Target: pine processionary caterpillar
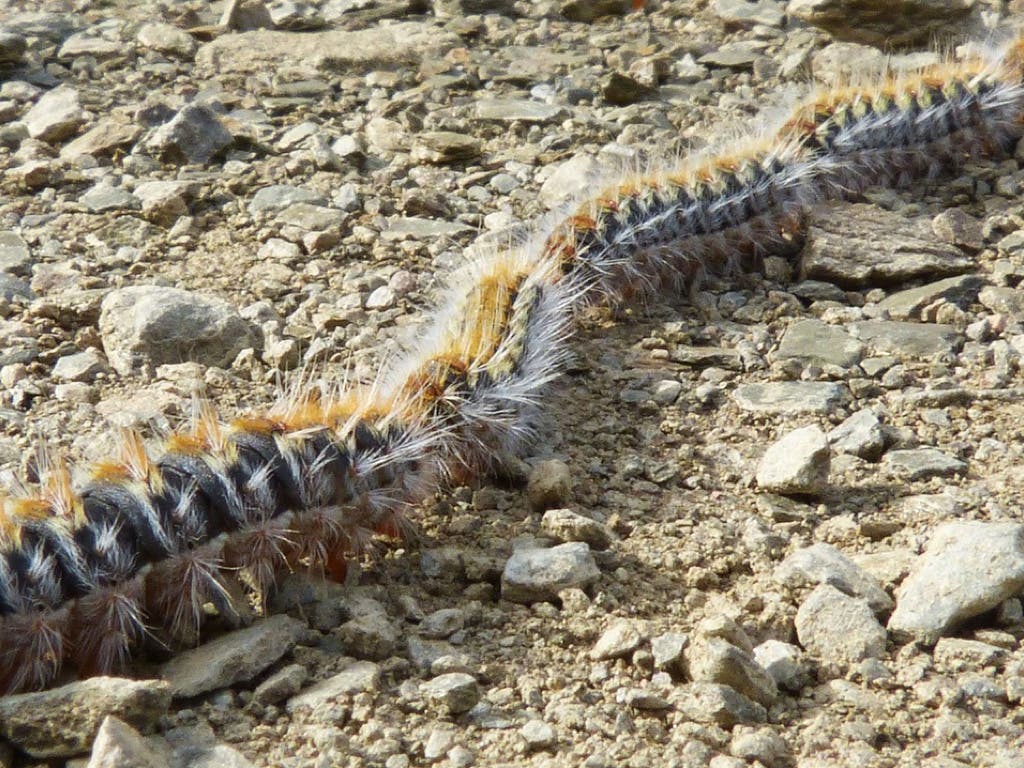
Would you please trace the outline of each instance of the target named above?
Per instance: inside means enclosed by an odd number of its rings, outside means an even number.
[[[88,482],[76,488],[67,464],[57,459],[41,460],[39,487],[2,500],[0,519],[0,692],[45,687],[69,660],[82,675],[124,669],[132,651],[153,633],[169,642],[196,642],[207,602],[229,615],[234,606],[228,579],[235,572],[262,596],[272,589],[280,574],[297,566],[342,575],[346,559],[363,551],[371,534],[401,535],[408,509],[442,485],[474,479],[493,468],[497,457],[519,451],[531,438],[545,387],[563,369],[573,313],[589,302],[615,302],[667,287],[692,288],[706,272],[729,273],[744,254],[771,248],[807,205],[874,185],[917,177],[974,155],[997,152],[1024,134],[1024,40],[1021,35],[997,58],[949,62],[866,87],[844,86],[817,94],[794,109],[778,129],[658,173],[631,175],[565,212],[529,240],[469,266],[415,348],[371,385],[345,388],[331,396],[294,398],[265,414],[223,424],[209,407],[198,406],[190,429],[170,436],[155,459],[135,432],[125,433],[119,455],[92,468]]]

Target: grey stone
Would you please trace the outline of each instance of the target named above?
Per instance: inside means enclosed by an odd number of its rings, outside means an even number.
[[[581,195],[591,188],[606,173],[606,169],[592,156],[581,153],[555,167],[541,187],[539,195],[541,201],[549,208],[553,208]]]
[[[686,656],[689,674],[694,681],[720,684],[728,686],[742,695],[764,706],[769,706],[777,699],[778,691],[774,679],[757,662],[751,652],[734,644],[723,638],[698,634],[686,652]]]
[[[849,392],[844,386],[831,382],[820,382],[802,381],[794,382],[785,381],[760,384],[747,384],[738,386],[732,395],[739,407],[747,411],[780,415],[826,414],[832,413],[849,400]]]
[[[305,231],[336,231],[341,229],[349,218],[349,214],[341,210],[300,202],[292,205],[279,212],[275,218],[278,223],[293,226]]]
[[[763,765],[770,768],[786,764],[790,755],[790,751],[784,739],[770,727],[763,727],[755,728],[751,726],[738,725],[733,730],[729,748],[729,754],[751,763],[759,762]]]
[[[412,147],[411,156],[415,161],[439,164],[469,160],[479,156],[481,149],[480,141],[474,137],[465,134],[448,131],[430,131],[417,134]]]
[[[27,43],[26,39],[23,35],[12,32],[0,30],[0,64],[4,65],[17,64],[21,62],[27,47]]]
[[[1024,524],[969,521],[948,523],[937,529],[909,575],[896,592],[896,608],[889,620],[888,628],[898,640],[913,639],[932,645],[964,622],[999,605],[1003,601],[1019,593],[1024,587]]]
[[[762,55],[759,51],[753,48],[744,41],[733,43],[728,43],[716,50],[703,55],[697,59],[698,63],[714,67],[745,70],[752,69],[753,65]]]
[[[354,661],[337,674],[318,683],[304,692],[288,700],[287,709],[290,713],[305,710],[315,711],[339,700],[349,699],[360,693],[377,691],[380,685],[380,667],[371,661]]]
[[[170,768],[169,749],[161,750],[125,722],[113,716],[107,716],[98,730],[86,768]]]
[[[986,286],[978,295],[979,302],[992,311],[1008,315],[1019,321],[1024,319],[1024,290],[1001,286]]]
[[[105,351],[110,363],[119,374],[126,375],[144,363],[153,366],[193,361],[206,365],[228,367],[242,349],[257,346],[257,335],[226,301],[178,289],[153,286],[134,286],[113,291],[102,301],[99,324]]]
[[[506,563],[502,576],[502,597],[508,601],[528,604],[546,600],[555,600],[561,590],[574,587],[583,588],[595,582],[600,577],[600,572],[587,544],[580,542],[571,542],[548,549],[524,549],[515,551]]]
[[[878,320],[868,320],[851,323],[849,327],[855,336],[866,343],[874,355],[892,355],[902,359],[926,359],[954,352],[962,343],[962,336],[955,328],[949,325]]]
[[[284,615],[276,615],[256,622],[252,626],[231,632],[190,650],[178,654],[162,666],[161,675],[169,684],[175,697],[188,698],[240,682],[248,682],[292,649],[305,629],[304,623]]]
[[[23,276],[29,274],[33,261],[29,247],[22,237],[13,231],[0,231],[0,272]]]
[[[685,651],[689,644],[689,636],[683,633],[669,632],[651,638],[651,651],[654,658],[654,668],[684,675],[686,668]]]
[[[137,185],[133,194],[140,200],[143,216],[150,221],[163,226],[173,225],[179,218],[188,214],[188,200],[192,195],[193,189],[192,185],[186,182],[174,181],[148,181]]]
[[[93,348],[89,348],[81,352],[63,356],[58,359],[53,369],[53,377],[65,381],[92,382],[98,375],[111,371],[105,358],[100,351]]]
[[[113,187],[106,183],[100,183],[88,190],[80,199],[81,203],[92,213],[99,213],[122,210],[137,210],[141,208],[141,200],[130,192],[120,187]]]
[[[380,234],[381,239],[385,241],[399,241],[408,239],[421,240],[433,240],[441,238],[453,238],[467,234],[472,230],[467,225],[457,222],[442,221],[416,217],[397,217],[390,220],[386,228]]]
[[[470,674],[459,672],[453,672],[440,675],[422,684],[421,688],[425,696],[429,699],[439,703],[451,714],[456,715],[467,712],[475,706],[480,699],[480,688],[475,678]]]
[[[448,50],[464,43],[460,36],[439,27],[432,21],[402,21],[353,31],[343,30],[314,31],[301,34],[283,31],[258,30],[222,36],[200,47],[196,55],[197,75],[232,72],[238,75],[292,69],[353,73],[381,69],[395,69],[400,65],[419,66],[424,60],[441,58]]]
[[[775,570],[773,576],[775,580],[792,588],[797,588],[809,584],[828,584],[849,595],[864,599],[874,612],[879,613],[890,610],[893,606],[893,601],[874,578],[833,546],[825,543],[818,543],[791,553]]]
[[[540,462],[531,469],[527,485],[527,495],[531,508],[536,512],[563,506],[571,498],[572,488],[572,477],[568,465],[561,461],[553,459]]]
[[[816,426],[811,425],[790,432],[769,446],[757,467],[756,478],[759,489],[781,494],[810,494],[819,492],[827,488],[831,459],[831,453],[826,435]]]
[[[653,711],[669,709],[672,705],[665,697],[647,688],[621,688],[616,693],[616,701],[635,709]]]
[[[58,142],[73,135],[86,120],[85,110],[80,105],[78,92],[72,88],[63,86],[46,93],[39,100],[25,115],[22,120],[32,138],[51,143]]]
[[[838,38],[880,47],[903,47],[927,43],[933,40],[957,32],[965,21],[973,5],[970,0],[900,0],[897,4],[876,0],[791,0],[788,5],[789,14],[810,24],[823,28]]]
[[[201,104],[188,104],[179,111],[173,119],[156,129],[145,143],[146,148],[158,155],[163,161],[173,163],[205,164],[232,144],[233,138],[213,111]]]
[[[476,118],[482,120],[500,122],[506,122],[547,123],[558,122],[567,118],[570,114],[564,107],[526,100],[502,99],[487,99],[476,102]]]
[[[676,707],[686,718],[698,722],[716,724],[726,729],[741,723],[764,723],[768,717],[764,706],[750,700],[728,686],[709,682],[695,682],[685,686],[677,695],[675,703]]]
[[[843,203],[841,207],[827,206],[812,212],[802,259],[802,277],[830,282],[845,288],[859,288],[871,285],[892,285],[918,278],[932,279],[970,271],[974,262],[954,246],[937,241],[931,229],[931,222],[926,218],[907,219],[872,205]]]
[[[3,24],[6,30],[27,37],[37,37],[52,43],[60,43],[81,28],[84,22],[79,14],[35,11],[32,12],[11,13],[5,17]]]
[[[660,405],[671,405],[676,401],[682,391],[682,383],[673,379],[666,379],[657,383],[652,394],[651,399]]]
[[[590,658],[596,660],[605,660],[627,656],[637,649],[643,640],[643,636],[635,622],[623,619],[614,622],[609,628],[605,630],[590,651]]]
[[[594,549],[602,550],[608,548],[612,541],[612,536],[606,527],[596,521],[567,509],[548,509],[544,514],[541,523],[541,532],[559,542],[580,541],[585,542]]]
[[[883,459],[883,465],[893,473],[908,480],[917,480],[932,477],[944,477],[965,473],[968,467],[967,463],[948,455],[936,448],[923,448],[892,450],[886,453]]]
[[[827,434],[829,442],[836,453],[854,455],[869,461],[875,461],[880,457],[885,447],[885,435],[881,422],[871,409],[861,409],[850,416]]]
[[[260,704],[275,704],[291,697],[300,691],[308,678],[308,673],[305,667],[299,664],[292,664],[284,667],[271,675],[256,687],[253,693],[253,699]]]
[[[142,46],[164,53],[187,59],[193,56],[197,48],[194,38],[185,31],[169,24],[158,22],[152,22],[141,25],[135,37]]]
[[[976,298],[984,282],[983,278],[977,275],[961,275],[948,278],[892,294],[879,304],[879,308],[888,312],[891,317],[898,320],[919,319],[924,308],[941,299],[958,304],[964,304]]]
[[[784,5],[770,0],[760,0],[754,3],[747,0],[714,0],[711,5],[712,10],[727,26],[749,28],[759,24],[772,27],[782,27],[785,21]]]
[[[98,61],[103,61],[123,56],[126,51],[126,45],[120,40],[98,36],[89,31],[85,31],[73,35],[66,40],[58,51],[58,58],[64,60],[82,57],[89,57]]]
[[[813,590],[799,607],[795,621],[797,636],[801,645],[811,653],[825,661],[855,663],[867,658],[879,658],[884,655],[887,637],[886,630],[879,623],[866,600],[849,596],[828,584],[821,584]]]
[[[251,215],[255,218],[274,215],[296,204],[303,203],[318,206],[326,206],[327,200],[323,195],[305,188],[281,184],[261,188],[255,194],[249,204],[248,208]]]
[[[253,768],[253,764],[234,748],[219,742],[209,725],[202,721],[199,725],[188,727],[180,727],[171,729],[164,734],[172,749],[171,761],[174,768],[238,768]]]
[[[612,105],[619,106],[626,106],[642,101],[657,98],[659,89],[644,84],[631,76],[617,71],[613,71],[604,77],[601,82],[601,94],[605,101]]]
[[[315,30],[325,27],[326,21],[316,7],[290,0],[274,0],[266,6],[273,24],[276,28],[295,31],[304,30]]]
[[[864,354],[864,344],[851,336],[843,327],[828,324],[816,319],[806,319],[795,322],[786,330],[773,357],[777,360],[795,359],[806,365],[835,365],[843,367],[849,367],[858,363]]]
[[[65,160],[76,160],[82,156],[103,157],[112,155],[116,152],[134,143],[143,132],[143,128],[135,123],[124,122],[124,119],[109,118],[100,120],[87,131],[61,147],[60,157]]]
[[[753,649],[754,658],[760,666],[766,670],[776,683],[778,687],[792,692],[799,691],[807,682],[810,673],[802,658],[802,652],[797,646],[774,639],[770,639]]]
[[[369,310],[380,310],[392,307],[396,301],[396,295],[393,289],[388,286],[380,286],[373,290],[367,298],[364,307]]]
[[[68,757],[87,752],[106,717],[113,716],[143,731],[151,730],[159,718],[166,713],[171,701],[170,687],[161,680],[136,681],[121,678],[95,677],[46,691],[0,697],[0,735],[23,751],[36,758]]]
[[[520,734],[529,750],[534,751],[544,750],[554,746],[557,740],[557,736],[553,727],[542,720],[534,719],[524,724],[520,729]]]
[[[711,367],[717,367],[737,371],[743,370],[743,362],[739,351],[731,348],[707,347],[701,347],[685,345],[674,345],[670,350],[670,359],[685,365],[702,368]]]
[[[338,635],[348,652],[359,658],[377,660],[385,659],[392,654],[400,639],[400,634],[388,615],[386,608],[378,601],[365,595],[349,595],[345,601],[348,612],[353,618],[347,621],[338,628]],[[327,625],[322,625],[320,629],[328,629]]]
[[[465,625],[465,614],[461,609],[447,608],[433,612],[424,618],[419,627],[420,634],[425,638],[438,639],[446,638],[458,631],[462,630]]]

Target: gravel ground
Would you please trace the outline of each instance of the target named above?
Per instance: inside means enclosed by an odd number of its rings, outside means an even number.
[[[141,658],[135,683],[102,679],[0,701],[0,765],[95,766],[647,766],[780,767],[1019,766],[1024,760],[1024,522],[1020,510],[1024,379],[1023,145],[1013,156],[810,212],[789,253],[769,253],[762,274],[707,285],[698,293],[581,317],[571,372],[554,388],[541,442],[506,478],[441,494],[419,512],[417,539],[360,564],[345,586],[290,576],[270,602],[271,616],[237,630],[213,620],[206,643],[169,658]],[[909,2],[884,25],[864,2],[651,2],[634,14],[629,2],[359,1],[243,3],[226,15],[223,3],[0,1],[0,460],[12,478],[31,474],[41,442],[84,463],[110,452],[125,425],[155,434],[186,419],[198,391],[229,415],[267,406],[299,368],[316,377],[370,376],[384,357],[409,340],[452,268],[616,169],[666,162],[749,125],[808,86],[884,62],[875,34],[915,45],[946,33],[1009,26],[1021,7],[978,3],[956,18],[947,3]],[[934,60],[920,47],[894,57],[907,67]]]

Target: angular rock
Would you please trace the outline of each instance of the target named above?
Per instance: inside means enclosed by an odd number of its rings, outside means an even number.
[[[527,604],[547,600],[555,600],[561,590],[574,587],[583,588],[595,582],[600,576],[600,572],[587,544],[580,542],[571,542],[547,549],[523,549],[515,551],[506,563],[502,576],[502,597],[512,602]]]
[[[872,410],[862,409],[853,414],[829,432],[827,436],[832,449],[837,453],[854,455],[869,461],[876,461],[885,449],[885,434],[880,421]]]
[[[999,605],[1003,601],[1019,593],[1024,586],[1024,524],[970,521],[947,523],[937,529],[910,574],[896,592],[896,608],[889,620],[888,628],[898,640],[914,639],[932,645],[964,622]]]
[[[27,47],[27,41],[23,35],[12,32],[4,31],[0,31],[0,65],[6,65],[17,64],[21,62]]]
[[[778,3],[771,0],[760,0],[753,2],[746,0],[714,0],[711,6],[714,13],[729,27],[750,28],[758,24],[774,27],[782,27],[785,21],[784,4]]]
[[[800,606],[795,621],[798,640],[806,650],[825,661],[855,663],[867,658],[879,658],[884,655],[887,637],[885,629],[879,624],[867,602],[863,599],[850,597],[828,584],[821,584],[813,590]]]
[[[942,477],[965,473],[968,467],[967,463],[950,456],[935,448],[919,448],[915,449],[903,449],[889,451],[883,458],[883,465],[895,474],[912,481],[932,477]]]
[[[380,668],[377,664],[367,661],[355,661],[346,667],[339,673],[319,683],[288,701],[287,709],[290,713],[305,709],[315,711],[335,701],[347,699],[364,692],[375,692],[380,686]]]
[[[176,181],[150,181],[139,184],[134,191],[134,196],[139,199],[143,215],[146,219],[162,226],[169,226],[174,224],[177,219],[188,214],[188,200],[192,195],[192,186],[188,183]]]
[[[112,716],[106,716],[96,736],[87,768],[170,768],[169,749],[160,750],[124,721]]]
[[[548,509],[544,514],[541,523],[541,532],[559,542],[580,541],[585,542],[594,549],[600,550],[607,549],[612,541],[612,536],[606,527],[596,521],[567,509]]]
[[[99,326],[108,360],[118,373],[125,375],[143,364],[154,366],[170,363],[195,362],[212,366],[228,367],[242,349],[257,346],[258,338],[253,330],[226,301],[178,289],[153,286],[134,286],[113,291],[102,301]]]
[[[890,610],[894,604],[891,598],[871,576],[833,546],[825,543],[818,543],[797,551],[786,558],[776,569],[773,575],[775,580],[792,588],[797,588],[806,584],[827,584],[851,596],[863,598],[875,613],[879,613]]]
[[[69,757],[87,752],[104,720],[109,716],[113,716],[142,731],[150,730],[167,710],[171,701],[171,689],[164,681],[156,680],[135,681],[121,678],[94,677],[42,692],[0,697],[0,735],[23,751],[36,758]]]
[[[465,625],[465,613],[460,609],[449,608],[438,610],[424,617],[419,627],[420,635],[426,638],[439,639],[446,638],[458,631],[462,630]]]
[[[651,638],[651,651],[654,658],[654,665],[656,669],[685,674],[686,668],[685,651],[689,644],[689,636],[683,633],[669,632]]]
[[[792,692],[799,691],[806,683],[809,675],[807,665],[803,662],[801,649],[794,645],[777,640],[770,639],[753,649],[754,657],[760,666],[766,670],[776,683],[778,687]]]
[[[480,699],[480,688],[475,678],[470,674],[459,672],[454,672],[440,675],[422,684],[422,691],[426,697],[441,704],[450,714],[457,715],[466,712],[473,708]]]
[[[25,115],[22,120],[32,138],[51,143],[58,142],[74,134],[86,119],[85,111],[80,105],[78,92],[72,88],[64,86],[50,91],[42,96],[39,100]]]
[[[756,476],[758,487],[765,491],[783,494],[812,494],[822,491],[827,487],[831,461],[831,453],[826,435],[816,426],[812,425],[790,432],[769,446],[758,466]]]
[[[852,333],[866,344],[874,355],[892,355],[902,359],[928,359],[955,351],[962,342],[962,336],[956,329],[949,325],[878,320],[856,321],[849,326]]]
[[[568,465],[561,461],[553,459],[540,462],[531,470],[527,485],[527,495],[532,509],[537,512],[561,506],[570,500],[572,489],[572,476]]]
[[[80,201],[91,213],[99,213],[122,210],[138,210],[141,206],[141,200],[124,188],[111,186],[107,183],[101,182],[81,196]]]
[[[970,0],[898,0],[894,2],[879,0],[791,0],[787,12],[803,21],[826,30],[837,38],[884,48],[902,47],[928,43],[933,40],[956,32],[969,14],[973,4]]]
[[[607,16],[623,15],[629,12],[632,6],[630,0],[565,0],[561,3],[560,10],[563,17],[571,21],[586,23],[590,23],[602,17]]]
[[[166,162],[174,163],[205,164],[231,144],[233,140],[232,136],[220,121],[216,114],[207,107],[200,104],[188,104],[180,110],[174,118],[157,129],[146,142],[146,147]]]
[[[816,319],[807,319],[798,321],[789,326],[773,356],[776,360],[796,359],[806,365],[835,365],[843,367],[849,367],[858,363],[864,352],[864,344],[851,336],[843,327],[828,324]]]
[[[257,219],[263,216],[275,215],[292,206],[301,203],[319,206],[326,206],[327,200],[321,194],[305,188],[282,184],[277,184],[264,187],[257,191],[250,202],[248,208],[251,215]]]
[[[103,119],[81,135],[61,147],[60,157],[65,160],[75,160],[85,155],[96,157],[103,157],[111,155],[118,150],[133,144],[143,132],[143,128],[137,124],[124,122],[116,119]]]
[[[539,194],[541,200],[551,209],[563,204],[568,200],[578,197],[592,187],[608,170],[590,155],[580,154],[556,166],[542,185]]]
[[[591,659],[598,660],[604,660],[622,657],[629,655],[640,646],[643,636],[634,622],[623,619],[616,621],[602,634],[589,653]]]
[[[400,65],[417,66],[425,60],[442,58],[447,51],[463,43],[457,35],[441,28],[432,22],[400,21],[385,26],[381,25],[353,31],[335,30],[298,34],[281,31],[258,30],[221,36],[199,48],[195,59],[199,75],[232,72],[236,74],[257,73],[295,68],[335,72],[357,73],[378,69],[393,69]]]
[[[757,662],[751,653],[719,637],[697,636],[686,652],[689,674],[695,682],[717,683],[731,688],[740,694],[764,706],[770,706],[778,696],[777,687],[773,678]]]
[[[29,246],[20,235],[12,231],[0,231],[0,272],[24,276],[30,273],[30,268],[33,262]]]
[[[951,277],[895,293],[889,296],[879,304],[879,308],[887,311],[892,318],[897,320],[920,319],[921,311],[926,307],[941,299],[960,305],[964,305],[977,298],[979,291],[984,284],[984,280],[981,276],[968,274]]]
[[[252,626],[226,634],[212,641],[176,655],[161,668],[161,676],[168,682],[175,698],[190,698],[209,691],[227,687],[236,683],[251,680],[293,648],[306,627],[304,623],[284,615],[276,615],[256,622]]]
[[[850,399],[849,391],[842,385],[830,382],[794,381],[784,381],[759,384],[746,384],[738,386],[732,395],[739,408],[747,411],[780,415],[825,414],[832,413]]]
[[[94,380],[97,376],[110,370],[106,360],[99,350],[89,348],[81,352],[60,357],[53,369],[53,376],[58,379],[69,381],[89,382]]]
[[[532,751],[544,750],[549,748],[555,744],[557,740],[557,735],[553,727],[542,720],[530,720],[521,727],[520,733],[528,749]]]
[[[291,697],[299,692],[308,678],[308,673],[305,667],[299,664],[291,664],[274,673],[256,687],[253,693],[253,699],[257,702],[263,704],[274,704]]]
[[[764,707],[748,699],[727,685],[705,682],[695,682],[685,686],[675,698],[674,702],[677,708],[685,717],[696,722],[713,723],[724,728],[730,728],[741,723],[764,723],[768,717]]]
[[[802,277],[830,282],[845,288],[894,285],[920,277],[932,279],[970,271],[974,262],[954,246],[937,241],[931,230],[931,222],[925,217],[908,219],[868,204],[842,204],[841,209],[831,205],[814,210],[808,231],[802,261]]]
[[[502,122],[548,123],[557,122],[565,119],[569,114],[564,107],[526,100],[498,99],[489,99],[476,102],[476,117],[480,120]]]
[[[151,22],[142,25],[136,35],[137,39],[142,46],[164,53],[187,59],[192,57],[196,50],[197,46],[193,37],[183,30],[169,24],[158,22]]]

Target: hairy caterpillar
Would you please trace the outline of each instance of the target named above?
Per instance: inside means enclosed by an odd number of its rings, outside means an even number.
[[[659,289],[693,287],[705,273],[730,273],[746,254],[772,248],[806,206],[825,198],[847,195],[873,183],[898,183],[974,155],[997,152],[1024,133],[1024,37],[1019,37],[998,58],[949,62],[867,87],[843,86],[820,93],[795,108],[779,128],[657,173],[628,176],[537,229],[528,241],[497,251],[456,277],[456,290],[432,319],[415,350],[396,362],[371,385],[344,387],[330,396],[292,398],[266,413],[222,423],[209,407],[197,407],[191,429],[169,436],[160,455],[150,455],[139,434],[125,433],[121,454],[91,469],[87,483],[76,488],[68,465],[54,456],[40,462],[40,486],[3,500],[0,515],[0,691],[48,686],[69,660],[81,674],[119,670],[151,633],[173,642],[195,642],[207,602],[231,614],[233,573],[264,595],[282,572],[297,566],[339,574],[373,534],[400,535],[409,508],[443,485],[474,479],[492,468],[498,456],[520,450],[531,438],[543,391],[563,366],[574,311],[588,303],[621,301]]]

